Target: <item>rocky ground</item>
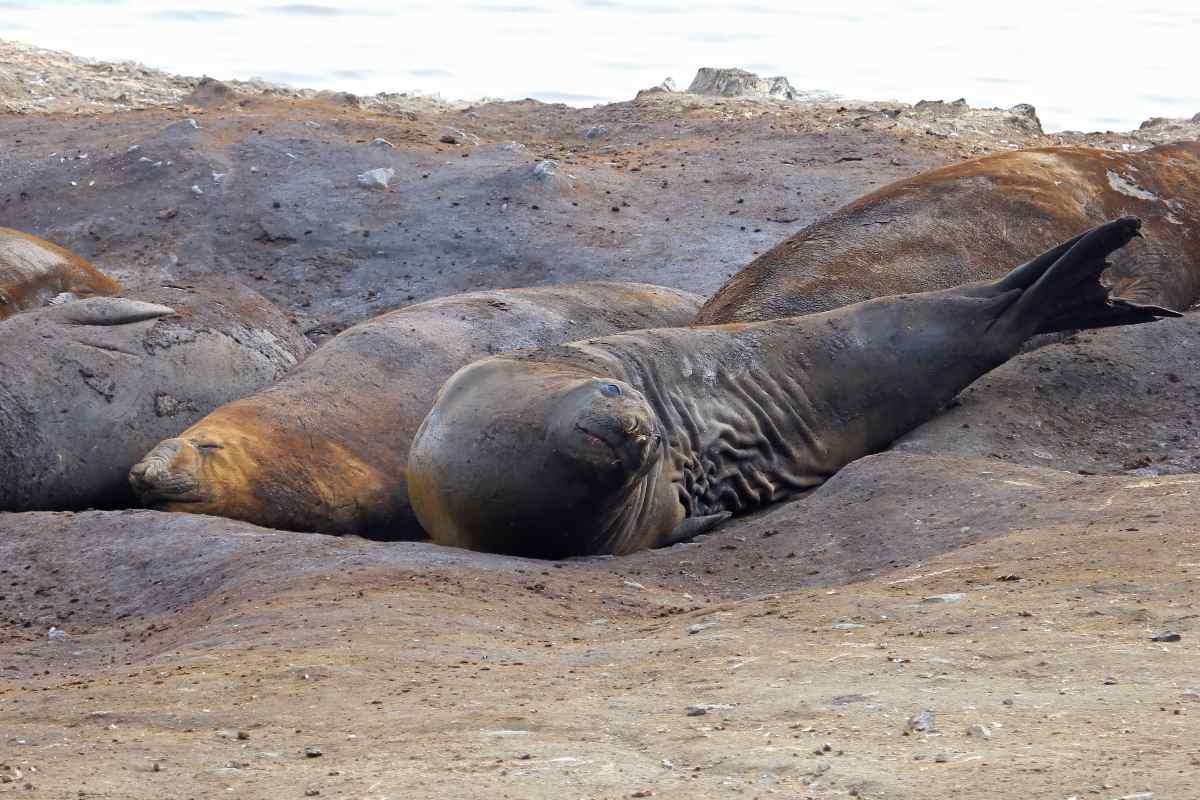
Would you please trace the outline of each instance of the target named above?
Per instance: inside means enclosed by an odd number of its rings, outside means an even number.
[[[966,391],[956,406],[885,453],[856,462],[806,498],[730,524],[698,542],[625,558],[546,563],[399,544],[274,532],[220,519],[139,511],[0,515],[0,796],[63,798],[825,797],[1168,798],[1192,796],[1200,757],[1200,681],[1196,677],[1196,437],[1193,424],[1200,322],[1195,315],[1142,328],[1085,333],[1020,357]],[[99,65],[3,42],[0,46],[0,223],[52,237],[135,286],[215,271],[243,278],[282,304],[314,339],[397,304],[464,289],[596,277],[641,279],[708,293],[756,253],[872,187],[949,161],[999,149],[1065,142],[1130,149],[1199,132],[1192,121],[1158,121],[1128,133],[1043,135],[1031,110],[648,92],[629,102],[583,110],[531,102],[459,105],[419,98],[358,98],[177,78],[130,65]],[[359,186],[358,174],[392,168],[387,190]]]

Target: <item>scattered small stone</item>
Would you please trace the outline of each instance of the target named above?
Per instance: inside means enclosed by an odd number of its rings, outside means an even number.
[[[47,633],[48,638],[53,639],[64,639],[68,637],[68,635],[65,631],[54,626],[52,626]]]
[[[689,635],[697,634],[710,628],[716,627],[718,623],[714,622],[709,622],[705,623],[698,623],[688,626],[686,630]]]
[[[865,628],[866,626],[862,624],[843,622],[835,623],[830,627],[834,630],[855,630]]]
[[[622,582],[625,587],[643,590],[646,588],[641,584],[635,581],[626,580]]]
[[[1168,631],[1166,632],[1158,633],[1151,637],[1150,640],[1156,642],[1177,642],[1181,640],[1181,634],[1176,632]]]
[[[945,754],[939,753],[934,756],[934,761],[937,763],[946,763],[949,761],[949,757]]]
[[[199,129],[200,127],[199,123],[193,118],[187,118],[184,124],[193,129]]]
[[[321,124],[318,122],[312,120],[308,120],[304,123],[306,127],[315,128],[321,128]]]
[[[584,136],[588,139],[592,139],[601,137],[608,133],[608,129],[602,125],[595,125],[597,126],[592,126],[585,131]]]
[[[935,731],[935,717],[932,711],[924,710],[917,714],[910,717],[906,720],[905,735],[915,732],[931,732]]]
[[[1116,678],[1109,676],[1111,677],[1106,677],[1103,681],[1103,685],[1117,685],[1118,682]]]
[[[966,593],[947,593],[938,595],[928,596],[922,599],[922,603],[952,603],[959,602],[966,597]]]
[[[305,758],[317,758],[323,756],[323,752],[318,746],[310,746],[305,748],[304,752]]]
[[[237,740],[243,741],[247,741],[251,738],[249,733],[245,731],[238,731],[236,735]]]
[[[319,796],[321,793],[319,789],[307,789],[304,793],[306,797],[310,797]]]
[[[204,193],[203,189],[199,185],[193,184],[191,188],[191,192],[196,195],[203,195]]]
[[[385,190],[388,188],[390,180],[395,176],[395,169],[390,168],[378,168],[367,171],[357,176],[357,181],[360,186],[370,189]]]
[[[458,139],[454,135],[450,134],[444,134],[439,138],[439,142],[445,144],[454,145],[458,144]]]
[[[519,755],[518,754],[517,759],[520,760],[531,760],[533,757],[531,753],[523,753]]]
[[[175,207],[169,207],[161,210],[157,213],[157,218],[160,220],[169,220],[175,218],[178,214],[178,209]]]
[[[966,735],[968,736],[985,739],[990,739],[992,735],[990,728],[983,724],[973,724],[966,729]]]
[[[1011,698],[1006,698],[1002,700],[1002,704],[1006,706],[1013,706],[1015,701]]]
[[[391,142],[386,139],[381,137],[378,137],[373,140],[372,145],[392,149],[395,147]]]
[[[644,798],[653,797],[655,794],[654,790],[644,789],[642,790],[638,790],[632,793],[630,797],[637,798]]]
[[[708,711],[706,707],[702,706],[688,706],[686,710],[686,715],[690,717],[701,716],[706,715]]]
[[[152,771],[155,772],[161,772],[161,766],[158,762],[154,762],[152,766]]]
[[[674,769],[674,765],[672,761],[666,759],[662,759],[660,763],[663,768],[668,769]]]

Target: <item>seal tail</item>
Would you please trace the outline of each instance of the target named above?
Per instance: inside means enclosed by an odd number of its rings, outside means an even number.
[[[1160,318],[1181,316],[1180,312],[1151,305],[1142,305],[1111,295],[1111,290],[1100,282],[1100,276],[1108,266],[1106,257],[1139,236],[1140,220],[1135,217],[1124,217],[1096,227],[1059,245],[1016,269],[993,284],[993,289],[998,293],[1020,290],[1013,302],[993,324],[1003,323],[1033,335],[1062,331],[1146,323]]]

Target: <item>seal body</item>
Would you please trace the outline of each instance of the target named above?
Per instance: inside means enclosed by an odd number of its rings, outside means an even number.
[[[406,471],[409,444],[443,381],[463,365],[490,354],[638,328],[687,324],[699,307],[702,298],[684,292],[641,284],[581,283],[502,291],[472,292],[408,306],[362,323],[325,342],[303,365],[279,383],[219,409],[152,451],[132,470],[131,481],[145,504],[158,508],[227,516],[274,528],[394,539],[423,537],[407,502]]]
[[[435,542],[476,549],[550,558],[599,553],[625,553],[686,538],[729,517],[781,501],[819,485],[851,460],[879,450],[929,417],[975,379],[1014,355],[1038,330],[1144,322],[1173,312],[1110,299],[1098,281],[1106,256],[1136,235],[1138,221],[1124,218],[1069,241],[996,281],[936,292],[877,299],[825,313],[764,322],[634,332],[482,360],[459,371],[444,386],[409,452],[409,489],[415,513]]]
[[[56,245],[23,232],[0,227],[0,320],[19,311],[41,307],[53,301],[98,296],[115,295],[121,291],[120,284],[103,274],[84,259]]]
[[[1200,299],[1200,141],[1158,146],[1136,154],[1081,148],[1050,148],[1023,150],[971,160],[898,181],[860,198],[773,248],[734,275],[703,307],[695,324],[762,320],[824,311],[875,297],[948,288],[968,282],[998,278],[1010,267],[1083,230],[1126,213],[1143,219],[1145,236],[1114,255],[1107,278],[1115,294],[1137,302],[1185,309]]]
[[[214,284],[206,286],[157,288],[120,297],[89,298],[17,314],[0,323],[0,495],[0,511],[71,510],[92,507],[127,507],[136,501],[126,480],[129,469],[155,442],[175,434],[217,406],[250,393],[286,373],[311,347],[277,308],[255,292],[237,285]]]

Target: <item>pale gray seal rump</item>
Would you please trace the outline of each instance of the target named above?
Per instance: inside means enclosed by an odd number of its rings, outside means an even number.
[[[435,542],[542,558],[631,551],[683,539],[734,514],[755,510],[817,486],[853,459],[877,451],[933,414],[976,378],[1015,355],[1026,340],[1039,331],[1140,323],[1177,313],[1113,299],[1098,281],[1106,256],[1137,236],[1138,220],[1126,218],[1104,225],[1057,247],[997,281],[942,291],[877,299],[827,313],[756,323],[640,331],[481,360],[459,371],[446,383],[411,445],[408,490],[418,518]]]
[[[280,377],[302,359],[311,346],[279,310],[257,293],[238,285],[165,286],[120,297],[97,297],[20,313],[0,322],[0,511],[71,510],[93,507],[125,507],[135,503],[126,478],[130,467],[156,442],[175,434],[217,406],[250,393]]]

